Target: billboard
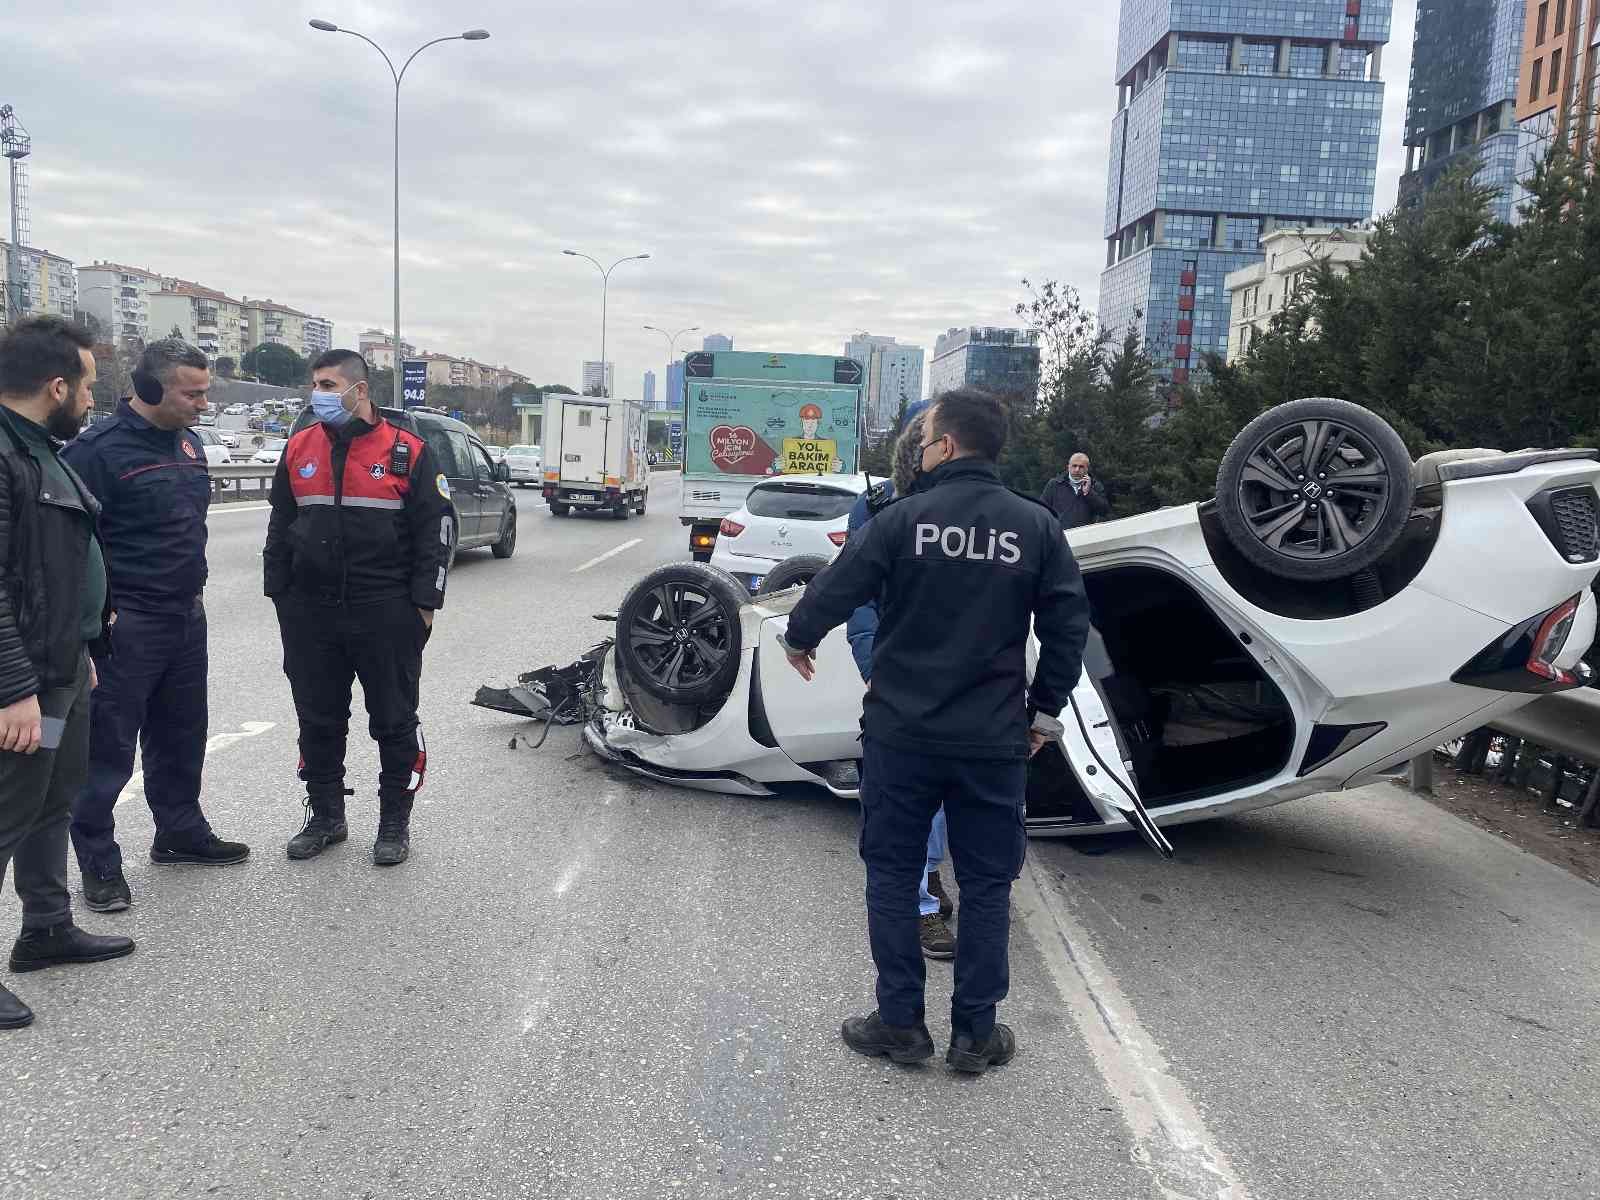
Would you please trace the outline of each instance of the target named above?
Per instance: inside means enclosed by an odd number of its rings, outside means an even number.
[[[693,434],[685,448],[685,470],[690,473],[760,477],[784,473],[786,463],[804,463],[808,470],[815,470],[821,461],[820,448],[826,445],[831,454],[828,469],[837,470],[857,459],[859,389],[855,387],[788,386],[706,381],[689,378],[686,425]],[[796,442],[795,452],[786,456],[786,441]],[[807,454],[797,443],[807,443],[811,453]]]
[[[408,359],[403,361],[403,374],[402,379],[404,407],[409,408],[426,405],[427,369],[427,360],[414,360]]]

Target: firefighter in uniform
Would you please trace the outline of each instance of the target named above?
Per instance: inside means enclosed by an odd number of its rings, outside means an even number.
[[[306,786],[309,818],[287,846],[289,858],[308,859],[346,838],[344,764],[353,679],[361,680],[372,736],[379,747],[379,824],[373,859],[379,865],[397,865],[409,855],[409,819],[415,793],[423,786],[427,754],[417,714],[422,652],[443,599],[456,519],[446,478],[421,439],[384,419],[369,396],[366,361],[356,352],[335,348],[314,361],[312,405],[318,420],[288,440],[274,480],[264,561],[265,593],[275,601],[288,676],[299,722],[300,775]]]
[[[1077,683],[1090,614],[1081,576],[1055,516],[1043,504],[1005,489],[995,467],[1007,430],[1003,407],[987,393],[963,389],[939,395],[926,415],[918,490],[889,506],[849,539],[835,563],[814,579],[789,617],[783,646],[797,672],[810,680],[815,649],[829,631],[875,597],[881,610],[864,713],[861,854],[866,865],[869,938],[877,972],[877,1012],[843,1022],[843,1040],[860,1053],[916,1063],[935,1051],[924,1017],[924,964],[919,938],[918,894],[932,818],[943,803],[961,903],[947,1064],[976,1074],[1013,1058],[1016,1038],[994,1015],[1009,986],[1008,937],[1010,888],[1024,861],[1026,760],[1062,729],[1056,719]],[[1041,645],[1031,686],[1025,672],[1030,621]]]

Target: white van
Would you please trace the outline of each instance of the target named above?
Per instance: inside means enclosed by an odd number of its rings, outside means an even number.
[[[649,476],[645,447],[647,417],[641,405],[635,401],[547,394],[543,441],[543,495],[554,515],[565,516],[575,509],[609,510],[618,520],[625,520],[630,510],[642,515],[646,512]]]

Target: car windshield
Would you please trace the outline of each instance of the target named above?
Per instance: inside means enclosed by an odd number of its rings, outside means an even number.
[[[745,507],[752,516],[781,518],[795,520],[830,521],[848,515],[857,498],[852,492],[810,483],[786,482],[761,484],[750,491]]]
[[[286,445],[286,439],[280,438],[269,438],[264,440],[259,449],[269,451],[281,451]]]
[[[517,445],[509,448],[506,453],[510,457],[538,457],[540,452],[538,447],[522,445]]]

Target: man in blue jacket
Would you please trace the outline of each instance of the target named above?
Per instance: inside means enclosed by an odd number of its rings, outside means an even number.
[[[935,1052],[925,1021],[925,965],[918,938],[917,888],[933,814],[944,804],[962,904],[947,1065],[975,1074],[1010,1061],[1017,1048],[1012,1030],[996,1021],[996,1007],[1009,989],[1009,891],[1022,866],[1026,838],[1024,814],[1027,759],[1062,731],[1056,716],[1067,704],[1080,673],[1090,614],[1083,583],[1057,518],[1044,505],[1005,489],[995,468],[1008,425],[1002,403],[987,393],[962,388],[938,396],[926,414],[918,492],[880,512],[811,583],[789,617],[782,647],[801,678],[812,679],[814,653],[824,636],[867,602],[878,597],[881,617],[864,711],[861,854],[866,864],[869,937],[877,972],[877,1012],[843,1022],[842,1037],[858,1053],[917,1063]],[[1030,626],[1040,642],[1032,683],[1026,673]]]
[[[946,921],[954,909],[943,888],[938,872],[946,853],[947,827],[943,805],[934,816],[927,844],[926,862],[919,894],[919,936],[924,956],[945,961],[955,958],[956,941]],[[929,403],[921,400],[907,409],[905,425],[894,445],[890,480],[858,500],[847,521],[852,536],[888,503],[912,493],[921,452],[923,414]],[[849,646],[863,680],[871,684],[872,654],[879,622],[876,598],[853,612],[846,625]]]

